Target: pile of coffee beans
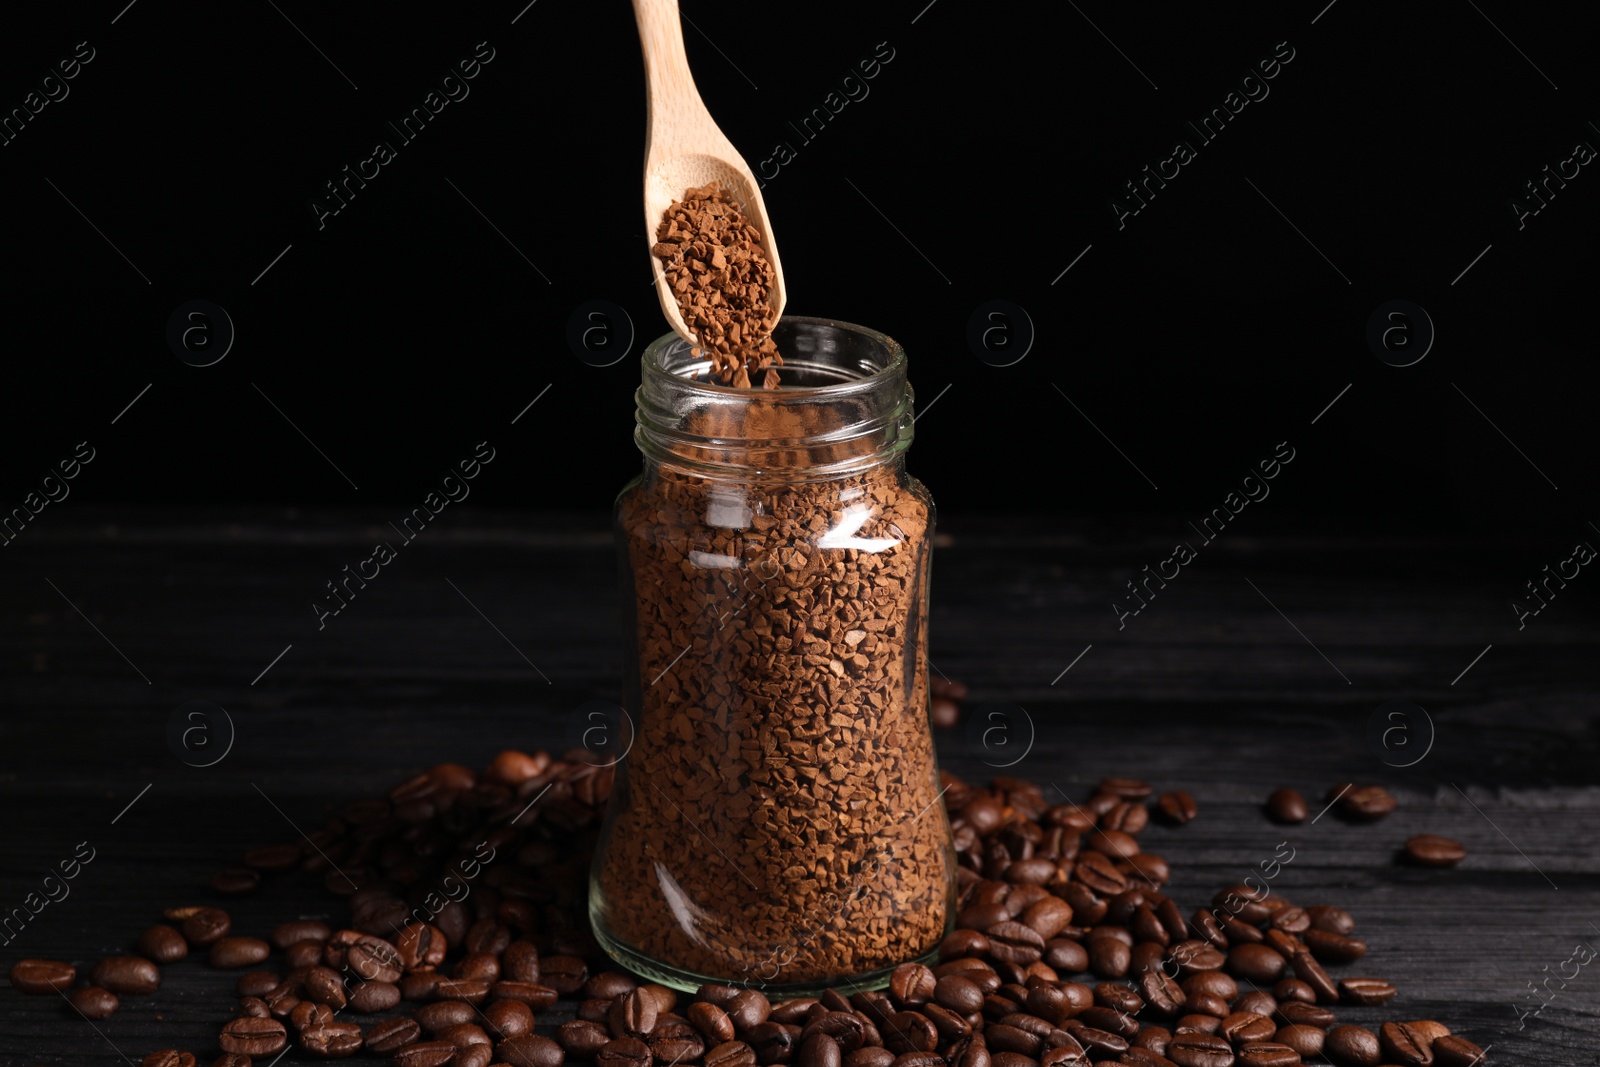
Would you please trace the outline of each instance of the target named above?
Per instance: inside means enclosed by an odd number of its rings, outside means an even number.
[[[1319,1054],[1338,1064],[1461,1067],[1484,1062],[1480,1048],[1431,1020],[1385,1022],[1377,1031],[1336,1022],[1337,1004],[1386,1004],[1397,992],[1386,979],[1328,973],[1365,955],[1350,914],[1334,906],[1298,907],[1277,893],[1230,885],[1188,918],[1160,888],[1170,874],[1164,858],[1141,850],[1137,838],[1151,814],[1178,822],[1194,816],[1194,798],[1172,792],[1147,805],[1152,789],[1139,779],[1106,778],[1085,802],[1050,805],[1037,785],[1008,777],[981,789],[944,775],[946,803],[960,859],[960,911],[933,964],[907,963],[894,971],[887,989],[771,1002],[758,987],[707,986],[688,997],[610,967],[587,930],[588,861],[613,774],[574,752],[565,758],[506,751],[483,773],[444,763],[394,788],[387,798],[356,801],[303,842],[247,852],[246,865],[259,874],[296,868],[316,875],[349,906],[346,925],[296,918],[258,938],[238,933],[222,908],[176,906],[136,939],[138,953],[96,961],[84,986],[70,963],[24,959],[11,970],[11,984],[21,992],[69,997],[77,1013],[101,1020],[116,1010],[119,996],[155,994],[164,968],[203,951],[211,967],[241,970],[233,1001],[218,996],[218,1067],[264,1065],[292,1045],[310,1058],[380,1055],[403,1067],[559,1067],[568,1059],[609,1067],[1064,1067],[1088,1063],[1191,1067],[1292,1065]],[[164,1048],[145,1057],[142,1067],[192,1067],[193,1053]]]

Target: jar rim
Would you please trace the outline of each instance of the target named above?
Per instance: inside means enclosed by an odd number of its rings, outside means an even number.
[[[670,352],[689,353],[694,346],[675,332],[668,332],[650,343],[641,355],[642,374],[647,377],[670,379],[678,387],[685,387],[702,392],[709,397],[749,397],[753,392],[767,402],[782,404],[789,400],[801,401],[846,396],[855,392],[871,390],[884,380],[905,371],[907,359],[903,345],[882,332],[853,323],[825,317],[783,315],[779,323],[830,328],[875,342],[884,354],[884,362],[870,372],[823,385],[787,385],[781,382],[783,367],[779,367],[780,383],[777,389],[757,389],[725,385],[680,373],[683,368],[693,366],[702,370],[709,369],[710,360],[704,356],[686,361],[676,367],[668,366],[663,358]]]

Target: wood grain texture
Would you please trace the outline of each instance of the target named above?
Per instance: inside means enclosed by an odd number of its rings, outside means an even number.
[[[1172,894],[1190,911],[1290,842],[1296,854],[1271,884],[1299,903],[1336,903],[1354,912],[1370,954],[1341,972],[1391,977],[1402,993],[1387,1009],[1341,1010],[1343,1021],[1434,1018],[1486,1046],[1497,1064],[1594,1064],[1600,1044],[1600,961],[1585,968],[1519,1030],[1529,984],[1556,975],[1579,941],[1600,946],[1600,784],[1594,613],[1576,589],[1519,632],[1504,602],[1522,583],[1497,550],[1439,539],[1355,542],[1309,533],[1216,542],[1120,631],[1108,602],[1163,546],[1108,527],[1062,529],[994,520],[947,523],[935,553],[930,655],[939,670],[973,685],[965,723],[938,736],[944,765],[973,781],[997,773],[983,743],[984,705],[1025,708],[1033,725],[1032,749],[1009,771],[1081,799],[1102,774],[1136,774],[1198,798],[1200,817],[1182,829],[1152,826],[1141,840],[1173,865]],[[348,515],[120,513],[115,520],[51,514],[6,549],[0,582],[4,595],[5,712],[0,722],[0,791],[11,813],[0,861],[0,909],[10,910],[83,840],[97,851],[62,901],[49,904],[0,951],[3,967],[26,955],[70,959],[86,969],[99,955],[125,950],[167,904],[214,900],[205,882],[246,846],[290,839],[340,806],[445,758],[482,766],[502,747],[565,747],[578,705],[616,694],[618,608],[609,533],[588,520],[462,513],[407,543]],[[189,1048],[209,1063],[236,977],[192,960],[166,968],[163,988],[92,1028],[60,1002],[0,990],[0,1061],[19,1064],[120,1063],[161,1047]],[[1330,814],[1300,827],[1274,827],[1259,806],[1276,785],[1298,786],[1318,811],[1324,788],[1348,780],[1386,783],[1401,803],[1386,821],[1359,827]],[[211,768],[185,766],[167,746],[168,719],[190,699],[224,706],[237,728],[231,752]],[[1386,767],[1366,740],[1369,715],[1392,698],[1425,707],[1436,733],[1428,756],[1408,769]],[[293,875],[229,905],[240,932],[262,934],[287,917],[342,914],[340,903]],[[387,537],[399,556],[320,631],[311,604],[330,581]],[[1395,862],[1405,837],[1425,831],[1458,838],[1470,852],[1458,869],[1425,871]]]

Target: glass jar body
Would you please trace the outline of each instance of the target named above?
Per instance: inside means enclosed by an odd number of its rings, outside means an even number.
[[[683,989],[711,981],[797,994],[836,984],[881,984],[893,966],[934,953],[953,916],[955,860],[940,792],[928,711],[926,622],[934,511],[927,491],[904,471],[902,449],[880,449],[821,475],[806,460],[816,443],[792,439],[795,467],[712,469],[647,455],[644,472],[619,496],[615,516],[623,594],[624,706],[634,720],[631,748],[619,764],[591,878],[591,915],[596,935],[613,956],[634,970]]]

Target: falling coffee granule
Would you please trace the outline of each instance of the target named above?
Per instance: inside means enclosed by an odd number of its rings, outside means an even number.
[[[691,188],[664,213],[651,253],[663,260],[665,277],[676,298],[687,326],[699,343],[694,355],[709,355],[712,379],[720,384],[750,388],[753,372],[764,371],[762,386],[776,389],[782,360],[771,337],[772,322],[771,295],[777,276],[761,247],[761,233],[746,220],[737,203],[712,182],[700,188]]]

